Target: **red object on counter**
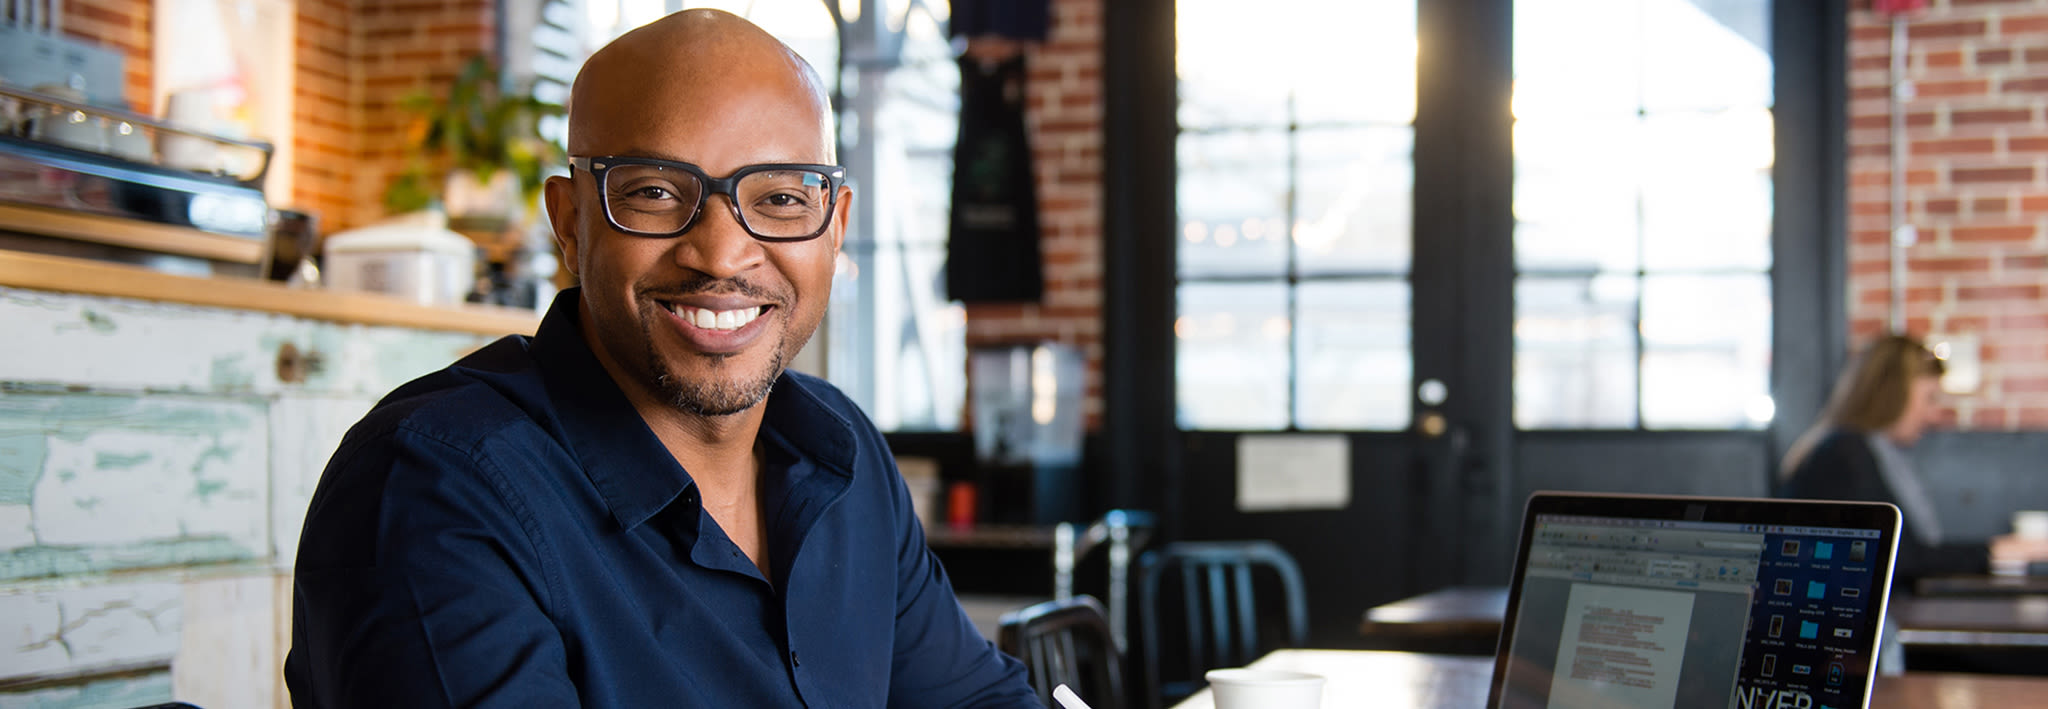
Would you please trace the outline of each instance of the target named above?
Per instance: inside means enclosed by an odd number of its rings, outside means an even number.
[[[959,481],[951,484],[948,488],[947,518],[949,526],[956,528],[972,527],[976,523],[977,489],[973,482]]]

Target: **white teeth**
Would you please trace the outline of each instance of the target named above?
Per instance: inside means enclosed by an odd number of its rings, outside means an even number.
[[[683,307],[675,308],[674,312],[683,320],[698,328],[717,330],[733,330],[748,325],[762,313],[760,305],[748,308],[715,312],[708,309]]]

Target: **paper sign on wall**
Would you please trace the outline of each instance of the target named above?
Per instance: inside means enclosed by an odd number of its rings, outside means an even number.
[[[1349,442],[1343,435],[1249,435],[1239,437],[1237,444],[1237,508],[1243,512],[1319,509],[1340,509],[1348,507],[1351,497]]]

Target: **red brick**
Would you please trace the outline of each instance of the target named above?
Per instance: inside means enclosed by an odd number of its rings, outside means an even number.
[[[1951,113],[1950,119],[1951,125],[2023,124],[2032,121],[2032,110],[2023,108],[2000,108],[1994,109],[1960,110]]]
[[[2025,255],[2006,255],[2001,262],[2002,267],[2009,270],[2048,270],[2048,254],[2029,254]]]
[[[1965,286],[1957,288],[1957,296],[1959,300],[1973,301],[1992,300],[2039,300],[2042,294],[2042,287],[2037,284],[2027,285],[1978,286]]]
[[[2006,394],[2023,393],[2048,393],[2048,377],[2015,377],[2003,379],[2000,383],[2000,389]]]
[[[2009,37],[2020,34],[2048,32],[2048,15],[2009,15],[2000,19],[2000,30],[2003,35]]]
[[[1950,178],[1953,183],[2028,182],[2034,181],[2034,167],[1956,168],[1951,170]]]
[[[2002,48],[1998,49],[1981,49],[1976,52],[1975,61],[1979,67],[2008,64],[2012,62],[2015,53],[2010,49]]]
[[[1874,55],[1872,56],[1861,56],[1853,58],[1850,67],[1852,71],[1859,70],[1884,70],[1890,67],[1890,56],[1882,55]]]
[[[2009,78],[2001,81],[2001,91],[2008,93],[2039,93],[2048,92],[2048,77],[2030,77],[2026,78]]]
[[[1930,303],[1939,302],[1942,297],[1942,288],[1931,287],[1908,287],[1905,291],[1907,303]],[[1891,294],[1890,290],[1881,288],[1874,288],[1862,292],[1859,298],[1860,302],[1871,305],[1882,305],[1890,302]]]
[[[2024,243],[2033,239],[2035,232],[2035,226],[1980,226],[1978,227],[1956,227],[1950,230],[1950,240],[1961,242],[1991,242]]]
[[[1911,143],[1910,150],[1913,155],[1984,154],[1995,152],[1996,147],[1994,139],[1987,137],[1980,138],[1968,138],[1917,140]]]
[[[2008,151],[2015,153],[2048,152],[2048,137],[2038,136],[2026,136],[2022,137],[2009,137],[2007,143]]]
[[[1885,99],[1889,97],[1891,93],[1890,88],[1883,86],[1851,87],[1849,94],[1849,99],[1854,100]]]
[[[2017,314],[2003,314],[1996,316],[1992,323],[1992,328],[2000,330],[2015,331],[2025,330],[2034,331],[2048,331],[2048,312],[2041,313]]]
[[[1921,40],[1941,38],[1961,38],[1978,37],[1984,35],[1987,29],[1987,22],[1980,20],[1945,22],[1922,22],[1910,24],[1907,31],[1909,40]],[[2001,27],[2007,26],[2016,18],[2007,18]],[[1890,38],[1889,30],[1883,37]],[[2021,30],[2006,30],[2010,32]]]
[[[1884,114],[1853,116],[1850,120],[1851,128],[1887,130],[1890,125],[1890,117]],[[1930,111],[1908,112],[1905,122],[1909,128],[1923,128],[1935,126],[1936,121],[1935,114]],[[2006,118],[1979,121],[1986,123],[2001,123],[2024,122],[2030,117],[2027,109],[2016,109],[2020,115],[2018,119]]]
[[[1923,60],[1926,67],[1930,69],[1943,68],[1956,68],[1962,65],[1962,52],[1958,50],[1947,50],[1945,51],[1930,51],[1925,53]],[[1924,91],[1926,85],[1922,84],[1922,94],[1926,95]]]
[[[1979,198],[1974,200],[1971,205],[1971,211],[1980,216],[1995,213],[2002,213],[2008,211],[2011,201],[2002,197],[1997,198]]]
[[[1935,258],[1908,258],[1908,270],[1914,272],[1944,273],[1948,274],[1963,273],[1976,273],[1989,271],[1991,263],[1988,257],[1937,257]]]

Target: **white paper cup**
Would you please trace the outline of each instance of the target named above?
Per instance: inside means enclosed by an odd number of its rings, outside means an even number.
[[[1320,709],[1325,678],[1319,675],[1295,671],[1230,668],[1213,670],[1206,673],[1216,709]]]
[[[2035,540],[2048,539],[2048,511],[2036,510],[2023,510],[2012,513],[2012,524],[2014,534],[2021,538]]]

